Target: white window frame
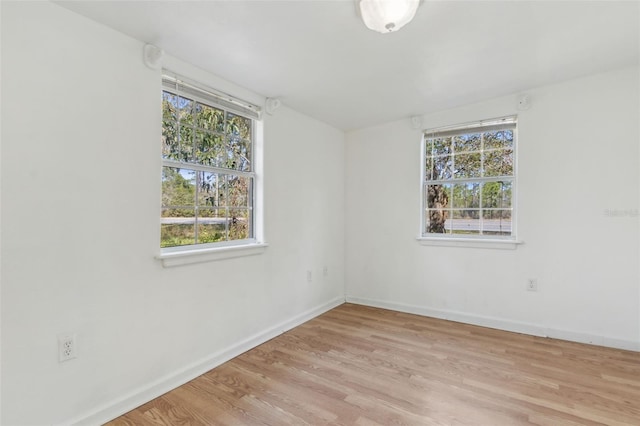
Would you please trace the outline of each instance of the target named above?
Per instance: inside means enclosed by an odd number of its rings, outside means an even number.
[[[514,115],[431,129],[423,131],[420,160],[421,178],[420,189],[421,193],[420,214],[420,232],[417,240],[423,245],[446,246],[461,246],[477,248],[498,248],[513,249],[522,242],[517,239],[517,143],[518,139],[517,130],[517,116]],[[511,235],[502,235],[439,233],[427,233],[428,215],[427,186],[435,184],[456,184],[494,182],[500,180],[509,180],[511,184]],[[513,130],[513,175],[498,177],[475,177],[455,178],[452,169],[451,178],[441,179],[428,179],[426,163],[427,159],[427,141],[433,138],[478,133],[504,129]],[[478,209],[482,228],[483,213],[482,202],[480,201]],[[480,149],[473,152],[480,153],[485,152],[483,139]],[[451,214],[454,209],[450,204],[446,209]]]
[[[262,111],[260,107],[211,88],[165,69],[162,74],[162,87],[161,92],[167,91],[173,94],[185,97],[209,106],[240,116],[251,119],[252,126],[251,155],[251,171],[243,171],[220,167],[200,164],[195,162],[184,162],[177,160],[162,158],[162,167],[170,167],[215,173],[219,175],[228,175],[250,177],[253,184],[249,191],[251,198],[250,217],[247,218],[250,229],[250,235],[248,239],[236,240],[168,247],[160,247],[160,254],[156,257],[162,261],[164,266],[173,266],[239,257],[263,253],[267,245],[263,240],[262,201],[262,131]]]

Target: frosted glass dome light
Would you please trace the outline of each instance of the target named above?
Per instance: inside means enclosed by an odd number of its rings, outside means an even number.
[[[359,0],[359,8],[363,22],[370,29],[382,33],[387,33],[397,31],[412,20],[416,13],[420,0]]]

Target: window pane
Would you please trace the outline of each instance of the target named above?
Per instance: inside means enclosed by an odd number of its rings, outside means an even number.
[[[229,136],[227,144],[227,151],[226,160],[222,167],[243,171],[251,171],[251,142],[248,140],[242,139],[236,136]]]
[[[473,153],[471,154],[465,154],[455,155],[454,160],[455,166],[455,170],[454,177],[459,178],[480,177],[481,173],[481,153]]]
[[[177,133],[178,129],[177,118],[177,107],[178,97],[167,92],[162,92],[162,99],[162,154],[163,158],[178,158],[179,147]]]
[[[162,135],[162,157],[166,159],[176,159],[180,157],[179,150],[179,145],[177,135],[177,131],[178,127],[176,122],[169,120],[163,120]]]
[[[513,130],[502,130],[500,131],[487,132],[483,133],[484,143],[484,149],[505,148],[513,148]]]
[[[484,211],[483,230],[483,234],[490,235],[511,235],[512,231],[512,227],[511,210],[491,210],[489,211]]]
[[[228,207],[230,203],[229,200],[229,190],[228,179],[229,177],[225,174],[221,174],[216,178],[218,179],[217,184],[218,185],[216,194],[218,202],[218,207]]]
[[[503,132],[505,141],[505,146],[507,146],[511,148],[513,147],[514,133],[514,131],[512,130],[506,130]]]
[[[451,146],[452,142],[450,137],[445,138],[436,138],[432,139],[433,147],[433,155],[440,155],[451,154],[452,150]]]
[[[432,180],[434,175],[434,158],[430,156],[427,156],[425,160],[425,180]]]
[[[218,242],[227,240],[227,222],[226,209],[200,208],[199,210],[198,225],[198,244],[202,244]]]
[[[222,203],[225,198],[224,192],[226,191],[224,182],[224,175],[220,175],[210,172],[198,171],[198,182],[197,205],[200,207],[207,207],[211,208],[216,207],[224,207]]]
[[[450,179],[452,176],[452,171],[453,165],[451,157],[452,156],[446,155],[444,156],[434,157],[434,170],[433,179],[436,180]]]
[[[231,209],[229,212],[228,223],[229,221],[229,240],[233,240],[246,239],[250,238],[249,231],[249,209]]]
[[[251,130],[252,132],[251,119],[236,115],[232,113],[227,113],[227,134],[232,135],[238,137],[242,139],[246,139],[251,140],[252,137]]]
[[[195,171],[191,170],[168,167],[163,167],[162,176],[162,205],[165,207],[176,207],[183,206],[189,208],[193,208],[195,201],[196,188],[195,179]]]
[[[250,196],[252,185],[251,178],[229,175],[228,178],[228,205],[231,207],[250,207]]]
[[[452,211],[451,229],[453,234],[480,234],[480,212],[477,210],[456,210],[458,209]]]
[[[427,207],[431,209],[434,208],[448,208],[451,198],[452,185],[448,184],[443,185],[427,185],[426,189]]]
[[[513,176],[513,150],[509,149],[505,150],[500,150],[485,152],[484,167],[484,176]]]
[[[426,233],[437,233],[441,234],[446,233],[451,233],[451,229],[449,215],[449,211],[440,209],[428,209],[426,212]]]
[[[449,214],[447,209],[451,199],[452,185],[426,185],[425,189],[427,202],[426,233],[445,233],[445,228]]]
[[[456,184],[453,188],[452,207],[457,209],[464,208],[478,208],[480,205],[480,183],[466,183],[464,184]]]
[[[224,137],[207,132],[199,131],[196,140],[195,161],[200,164],[212,166],[220,166],[225,152]]]
[[[180,125],[178,135],[179,151],[175,154],[177,155],[171,158],[178,161],[190,162],[193,159],[194,143],[194,131],[192,127]]]
[[[193,106],[194,102],[187,98],[182,97],[178,97],[177,105],[178,109],[178,118],[181,124],[185,124],[192,125],[193,123]]]
[[[178,120],[178,116],[177,112],[178,108],[178,97],[175,95],[165,91],[163,91],[162,94],[163,121],[172,121],[176,122]]]
[[[482,208],[498,208],[503,209],[512,207],[512,182],[495,181],[497,182],[484,182],[482,189]]]
[[[431,139],[425,138],[425,156],[429,157],[434,155],[433,152],[433,139]]]
[[[502,182],[501,201],[500,208],[512,208],[514,207],[512,203],[513,199],[513,182],[508,181],[506,182]]]
[[[171,209],[167,208],[162,210],[161,225],[161,247],[170,247],[195,244],[195,213],[193,209]]]
[[[466,134],[453,137],[454,149],[455,152],[474,151],[479,151],[481,148],[481,136],[478,132],[478,134]]]
[[[178,96],[163,91],[162,96],[162,154],[163,158],[174,158],[179,157],[179,147],[177,135],[178,124],[177,123],[177,112]]]
[[[222,132],[224,131],[224,111],[219,109],[208,106],[200,103],[196,103],[194,111],[195,117],[195,122],[196,126],[202,129],[213,131]]]

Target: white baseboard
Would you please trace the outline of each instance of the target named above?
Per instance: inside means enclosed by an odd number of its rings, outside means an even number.
[[[493,317],[471,314],[455,311],[443,310],[420,306],[357,297],[347,296],[346,302],[425,316],[508,331],[537,336],[553,338],[582,343],[640,352],[640,342],[619,339],[579,332],[550,328],[534,324]]]
[[[286,321],[280,323],[245,339],[232,346],[222,350],[157,380],[147,384],[131,392],[124,396],[68,421],[62,424],[69,425],[90,425],[103,424],[186,383],[237,356],[287,331],[344,303],[344,297],[337,297],[321,305],[306,311]]]

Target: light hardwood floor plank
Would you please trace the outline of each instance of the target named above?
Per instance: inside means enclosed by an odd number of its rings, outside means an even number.
[[[640,353],[531,336],[352,304],[344,304],[239,356],[184,385],[108,423],[112,426],[148,425],[392,425],[482,425],[493,426],[538,425],[542,426],[575,425],[640,425]]]

